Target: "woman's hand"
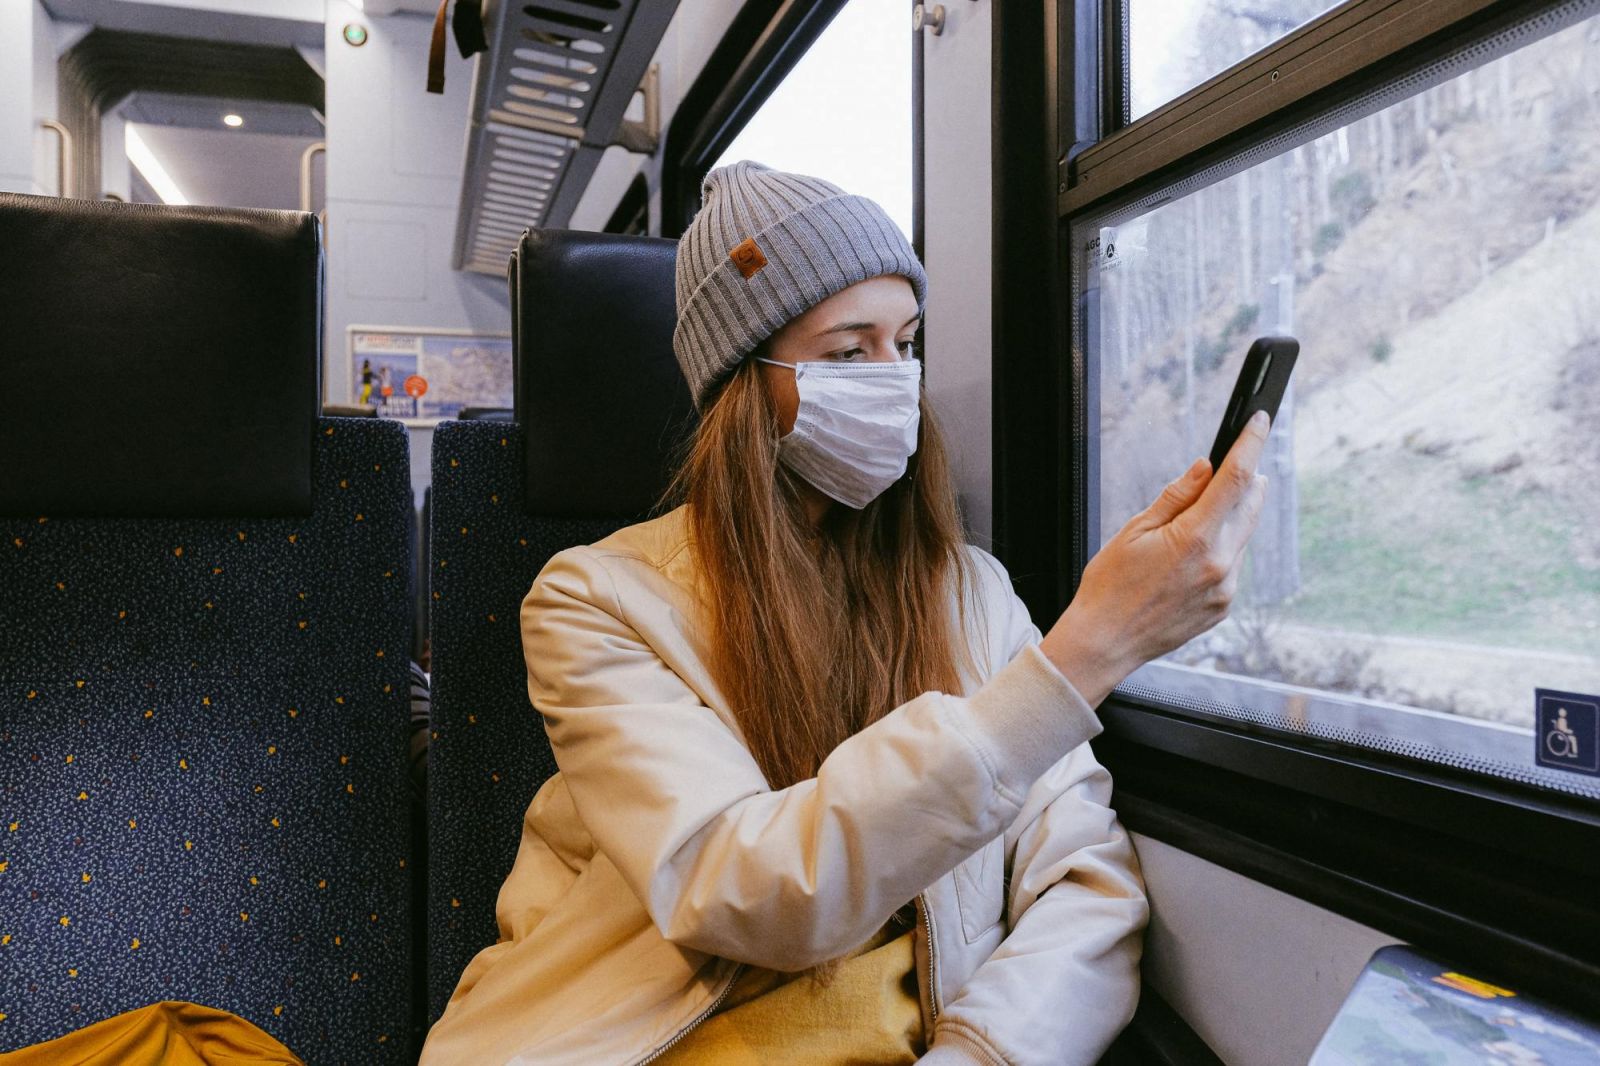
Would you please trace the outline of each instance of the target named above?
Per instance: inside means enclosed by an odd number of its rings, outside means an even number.
[[[1267,479],[1255,473],[1269,428],[1267,414],[1258,411],[1242,432],[1214,477],[1205,458],[1197,460],[1182,477],[1167,486],[1153,504],[1132,519],[1090,560],[1073,601],[1043,640],[1039,648],[1093,706],[1099,704],[1131,671],[1213,627],[1227,616],[1237,585],[1240,560],[1260,517]]]

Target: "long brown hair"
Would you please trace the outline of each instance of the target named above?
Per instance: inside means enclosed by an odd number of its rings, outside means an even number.
[[[833,506],[818,529],[806,517],[796,475],[778,463],[779,421],[754,359],[745,359],[711,400],[666,497],[688,504],[690,544],[702,580],[698,593],[712,671],[768,784],[778,790],[812,777],[835,746],[924,691],[959,691],[958,666],[974,666],[966,634],[971,577],[944,444],[925,394],[920,405],[922,424],[905,475],[860,511]],[[811,981],[823,987],[834,979],[843,960],[831,959],[810,968]],[[957,603],[958,634],[950,627],[952,593]]]
[[[956,626],[965,631],[971,577],[945,449],[927,398],[922,399],[919,443],[903,477],[861,511],[834,506],[818,529],[812,527],[803,509],[797,477],[777,462],[779,429],[772,402],[753,359],[744,360],[705,411],[668,496],[687,502],[692,544],[703,585],[698,591],[713,675],[730,704],[750,750],[773,789],[814,777],[823,759],[841,742],[922,691],[959,692],[959,668],[972,665],[966,634],[953,631],[950,596],[957,597]]]

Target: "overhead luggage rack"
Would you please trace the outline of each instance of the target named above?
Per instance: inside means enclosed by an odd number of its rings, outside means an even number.
[[[541,0],[535,3],[489,0],[483,13],[490,46],[479,58],[474,80],[464,178],[457,225],[454,267],[501,276],[522,232],[529,227],[565,227],[606,148],[617,142],[638,150],[653,150],[656,130],[653,70],[646,79],[648,65],[676,8],[676,0]],[[638,124],[624,118],[636,90],[646,93],[646,120]]]

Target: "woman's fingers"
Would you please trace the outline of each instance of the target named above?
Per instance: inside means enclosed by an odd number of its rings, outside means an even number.
[[[1073,602],[1045,638],[1041,648],[1093,703],[1138,665],[1175,648],[1225,618],[1237,589],[1240,558],[1263,510],[1267,478],[1256,474],[1269,426],[1264,415],[1251,420],[1215,476],[1205,458],[1198,460],[1104,546],[1086,567]]]
[[[1208,458],[1202,457],[1195,461],[1185,473],[1165,487],[1154,502],[1143,512],[1141,524],[1146,528],[1154,528],[1168,524],[1194,504],[1200,498],[1209,482],[1210,467]]]
[[[1266,412],[1257,412],[1249,421],[1230,450],[1216,476],[1212,478],[1201,498],[1189,512],[1195,522],[1207,530],[1218,531],[1237,511],[1250,505],[1252,495],[1265,491],[1256,487],[1256,473],[1270,426]]]
[[[1241,489],[1248,487],[1250,477],[1255,474],[1270,430],[1270,419],[1265,411],[1257,411],[1246,424],[1223,461],[1221,472],[1230,476],[1234,485]]]
[[[1232,511],[1226,511],[1216,529],[1216,552],[1236,567],[1250,545],[1250,539],[1261,519],[1261,512],[1267,501],[1267,474],[1252,474],[1249,487]]]

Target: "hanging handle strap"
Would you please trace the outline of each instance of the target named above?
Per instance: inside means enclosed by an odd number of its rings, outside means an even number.
[[[449,0],[441,0],[433,26],[428,61],[427,89],[429,93],[440,94],[444,92],[445,79],[444,68],[446,53],[446,33],[447,11]]]

